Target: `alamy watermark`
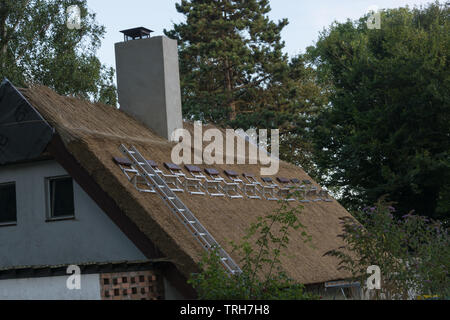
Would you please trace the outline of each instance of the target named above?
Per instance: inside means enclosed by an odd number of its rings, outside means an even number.
[[[66,286],[68,290],[81,290],[81,270],[79,266],[75,265],[69,265],[66,271],[67,274],[70,274],[66,282]]]
[[[375,290],[380,290],[381,288],[381,271],[379,266],[374,265],[367,267],[367,274],[371,274],[368,279],[367,278],[366,285],[367,289],[372,290],[377,289]]]
[[[230,129],[225,130],[225,136],[222,130],[213,128],[203,131],[203,127],[201,122],[194,122],[194,137],[187,129],[177,129],[172,133],[171,140],[178,143],[172,150],[171,156],[172,162],[178,165],[183,164],[207,164],[205,165],[222,164],[258,164],[262,165],[260,171],[261,175],[274,175],[278,173],[279,167],[279,129],[274,129],[270,130],[270,154],[267,150],[268,144],[268,129],[250,129],[246,131],[240,129],[236,130]],[[205,147],[203,149],[203,143],[210,143]]]
[[[67,8],[66,12],[67,16],[67,20],[66,24],[69,29],[81,29],[81,13],[80,9],[78,5],[72,5],[68,7]]]
[[[369,16],[368,20],[367,21],[367,27],[370,29],[381,29],[381,13],[378,7],[379,6],[373,5],[368,8]]]

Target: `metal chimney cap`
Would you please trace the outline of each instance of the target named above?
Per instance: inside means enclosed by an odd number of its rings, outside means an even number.
[[[127,41],[131,40],[148,38],[150,37],[150,33],[154,31],[143,27],[138,27],[136,28],[135,28],[119,31],[124,34],[124,40]]]

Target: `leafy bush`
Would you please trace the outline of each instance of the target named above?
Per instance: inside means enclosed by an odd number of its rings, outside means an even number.
[[[375,298],[394,299],[406,299],[415,298],[419,295],[436,295],[441,298],[450,298],[450,284],[448,271],[450,263],[450,249],[448,231],[440,222],[429,220],[428,218],[412,214],[403,215],[401,219],[396,219],[393,214],[396,209],[390,204],[381,199],[374,207],[365,209],[356,216],[359,222],[351,218],[343,219],[344,233],[342,237],[347,245],[326,254],[340,258],[340,268],[345,269],[352,272],[354,278],[364,284],[368,276],[365,271],[369,265],[376,265],[380,267],[382,275],[381,282],[381,289],[376,291]]]

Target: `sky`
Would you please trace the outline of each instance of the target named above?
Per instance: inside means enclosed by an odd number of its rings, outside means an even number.
[[[277,21],[284,18],[288,18],[290,24],[282,31],[282,38],[285,42],[285,52],[291,57],[305,51],[306,47],[313,45],[318,38],[320,32],[334,21],[344,22],[348,19],[355,20],[367,13],[370,7],[375,6],[379,8],[394,8],[408,5],[412,7],[426,4],[435,0],[270,0],[272,10],[269,15],[272,20]],[[131,28],[143,26],[155,31],[152,35],[162,35],[164,29],[171,29],[174,23],[184,22],[184,16],[178,13],[175,8],[175,3],[181,0],[88,0],[88,7],[97,14],[97,22],[106,27],[106,34],[98,53],[101,62],[108,66],[115,67],[114,48],[114,43],[123,41],[123,35],[118,31]]]

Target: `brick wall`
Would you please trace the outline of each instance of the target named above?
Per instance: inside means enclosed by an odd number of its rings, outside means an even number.
[[[102,273],[100,276],[100,283],[102,300],[154,300],[163,299],[164,293],[162,277],[154,271],[134,271],[136,272]]]

